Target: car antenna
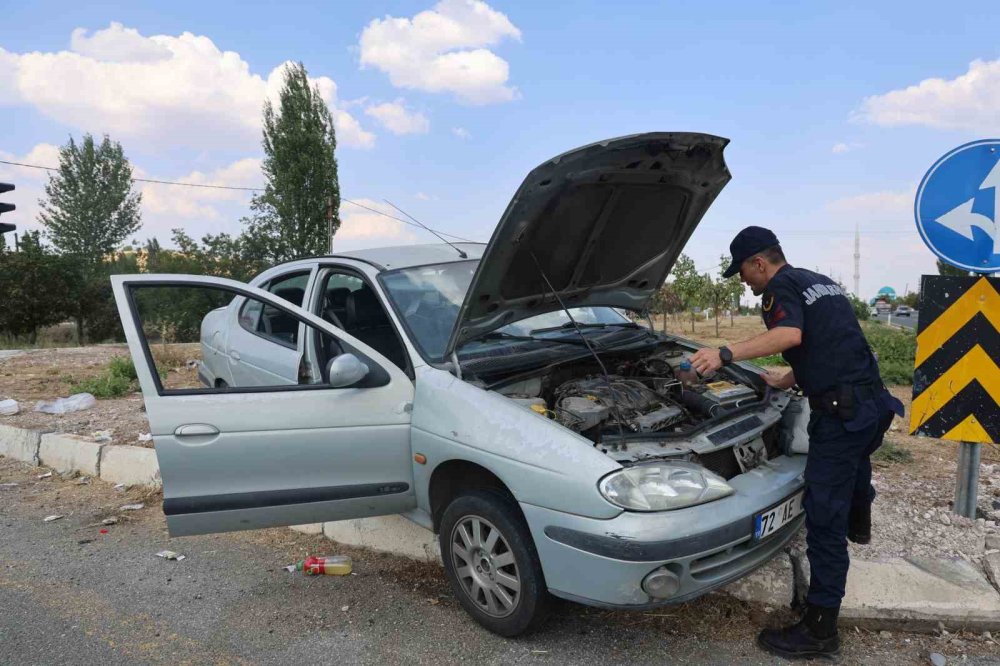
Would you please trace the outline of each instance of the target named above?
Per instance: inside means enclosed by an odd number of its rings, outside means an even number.
[[[382,199],[388,204],[427,231],[433,234],[443,242],[447,244],[457,251],[459,255],[462,259],[467,259],[468,255],[462,250],[452,243],[448,241],[438,233],[425,225],[411,215],[394,204],[387,199]]]
[[[573,326],[576,331],[596,361],[601,370],[611,396],[621,441],[621,447],[623,451],[627,450],[621,414],[618,403],[614,398],[614,389],[605,365],[584,334],[546,275],[533,251],[529,250],[529,254],[534,262],[542,278]]]

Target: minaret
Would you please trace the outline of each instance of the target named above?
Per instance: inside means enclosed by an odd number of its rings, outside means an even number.
[[[860,243],[859,226],[856,222],[856,228],[854,250],[854,295],[860,299]]]

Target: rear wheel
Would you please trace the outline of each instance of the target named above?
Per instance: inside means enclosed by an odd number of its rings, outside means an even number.
[[[441,521],[439,539],[446,573],[457,598],[468,613],[478,622],[489,630],[502,636],[513,637],[535,628],[545,619],[548,595],[540,563],[529,531],[520,513],[510,499],[499,493],[477,489],[459,496],[446,508]]]

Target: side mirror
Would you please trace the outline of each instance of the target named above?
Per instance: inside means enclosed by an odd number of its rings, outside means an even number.
[[[352,353],[344,353],[337,356],[330,361],[327,368],[328,381],[330,386],[336,388],[352,386],[363,379],[369,372],[369,368]]]

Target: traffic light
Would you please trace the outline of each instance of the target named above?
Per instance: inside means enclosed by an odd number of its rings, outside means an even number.
[[[7,213],[14,211],[16,207],[14,204],[0,202],[0,214]],[[0,234],[1,234],[15,230],[15,225],[11,224],[0,223]],[[0,183],[0,194],[14,190],[15,188],[14,184],[4,183]]]

